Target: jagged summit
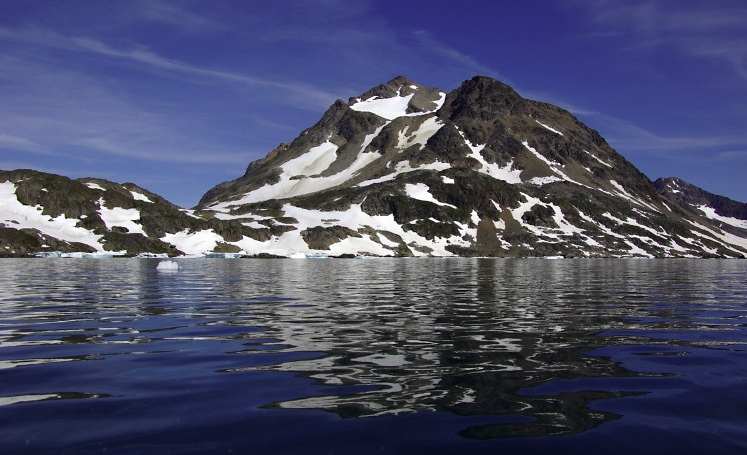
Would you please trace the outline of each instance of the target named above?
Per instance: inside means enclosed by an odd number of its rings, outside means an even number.
[[[350,98],[348,105],[354,110],[361,112],[370,112],[390,120],[402,115],[414,115],[436,111],[443,103],[445,94],[438,89],[430,87],[423,87],[402,76],[399,76],[386,83],[378,86],[366,92],[359,97]]]

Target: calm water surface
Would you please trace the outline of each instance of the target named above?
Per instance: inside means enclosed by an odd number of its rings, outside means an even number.
[[[179,271],[157,271],[158,259],[4,259],[0,261],[0,452],[9,454],[246,453],[268,454],[467,453],[747,453],[747,260],[569,260],[453,259],[273,260],[179,259]]]

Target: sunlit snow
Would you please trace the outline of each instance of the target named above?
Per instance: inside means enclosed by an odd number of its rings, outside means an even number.
[[[130,191],[131,194],[134,199],[150,203],[154,202],[148,198],[148,197],[141,193],[134,191]]]
[[[180,250],[186,254],[200,254],[206,251],[212,251],[218,242],[222,242],[223,238],[212,230],[204,230],[196,232],[191,232],[187,229],[174,234],[166,233],[160,240],[174,245]]]
[[[92,182],[85,182],[84,185],[86,185],[88,188],[93,189],[105,191],[105,189],[96,183]]]
[[[398,175],[410,172],[422,170],[442,171],[444,170],[451,169],[451,164],[438,161],[413,167],[409,163],[409,161],[401,161],[396,163],[394,172],[378,178],[367,180],[358,184],[359,187],[363,187],[382,182],[395,180]]]
[[[440,92],[440,99],[435,102],[435,108],[426,112],[417,112],[407,113],[408,106],[415,93],[405,96],[397,96],[389,98],[380,98],[376,96],[365,100],[358,99],[357,102],[350,106],[353,110],[360,112],[370,112],[388,120],[392,120],[398,117],[407,116],[416,116],[434,112],[442,106],[446,97],[446,93]]]
[[[110,208],[105,207],[103,198],[98,201],[100,207],[99,211],[101,218],[109,229],[116,226],[126,228],[131,233],[138,233],[146,235],[141,225],[134,221],[140,219],[140,212],[136,209],[126,209],[118,207]]]
[[[538,120],[535,120],[538,124],[550,131],[561,136],[563,136],[563,133],[543,123]]]
[[[98,250],[103,249],[98,242],[101,237],[84,228],[76,227],[79,219],[69,219],[62,215],[55,218],[42,214],[42,208],[28,206],[20,203],[15,195],[16,188],[13,182],[1,182],[0,187],[0,223],[4,223],[16,229],[22,229],[26,228],[35,229],[46,235],[70,242],[79,242],[90,246]]]
[[[740,228],[747,229],[747,220],[737,219],[738,218],[728,217],[722,216],[717,213],[714,208],[705,205],[701,205],[696,208],[701,211],[709,218]]]
[[[405,191],[408,196],[414,199],[433,203],[440,206],[446,206],[451,207],[456,209],[457,207],[451,204],[441,202],[436,199],[430,192],[430,188],[426,184],[422,183],[415,184],[405,184]]]
[[[397,96],[390,98],[384,98],[374,97],[366,100],[360,101],[350,106],[353,110],[361,112],[369,112],[389,120],[399,117],[407,115],[407,111],[408,105],[415,93],[405,96]]]
[[[465,143],[471,151],[471,155],[470,156],[479,162],[481,166],[478,171],[499,180],[514,184],[522,183],[520,178],[521,170],[516,169],[512,169],[513,162],[509,162],[506,166],[501,167],[496,163],[488,163],[480,153],[484,148],[486,144],[478,145],[472,144],[464,135],[461,131],[458,130]]]
[[[398,135],[398,142],[397,149],[404,150],[416,144],[421,145],[421,149],[423,149],[430,138],[444,125],[436,116],[425,119],[416,132],[407,135],[406,131],[400,131]]]

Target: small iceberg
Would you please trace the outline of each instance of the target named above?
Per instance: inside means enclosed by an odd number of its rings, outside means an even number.
[[[168,260],[167,261],[163,261],[159,262],[157,266],[157,270],[162,271],[175,271],[179,269],[179,265],[176,261],[172,261]]]
[[[62,253],[58,251],[44,251],[42,252],[38,252],[34,253],[34,256],[40,258],[58,258],[62,257]]]

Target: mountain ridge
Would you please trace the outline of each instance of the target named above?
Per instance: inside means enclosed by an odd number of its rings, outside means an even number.
[[[704,257],[743,257],[747,250],[747,236],[703,212],[681,207],[613,148],[596,132],[559,107],[523,98],[508,85],[484,76],[476,76],[448,93],[437,88],[422,86],[400,76],[345,101],[336,100],[318,121],[293,140],[279,145],[264,157],[248,164],[242,176],[210,188],[192,211],[174,209],[165,201],[152,202],[121,200],[122,210],[137,210],[138,222],[119,234],[137,236],[142,225],[142,236],[174,254],[198,254],[200,250],[242,252],[249,255],[285,256],[322,251],[331,255],[425,256]],[[81,225],[89,225],[103,238],[115,236],[104,218],[112,215],[105,196],[96,207],[89,206]],[[39,204],[39,187],[35,198],[27,198],[16,188],[18,203]],[[170,214],[170,225],[154,214],[153,206]],[[111,200],[127,188],[110,184]],[[91,193],[84,189],[77,185],[77,192]]]

